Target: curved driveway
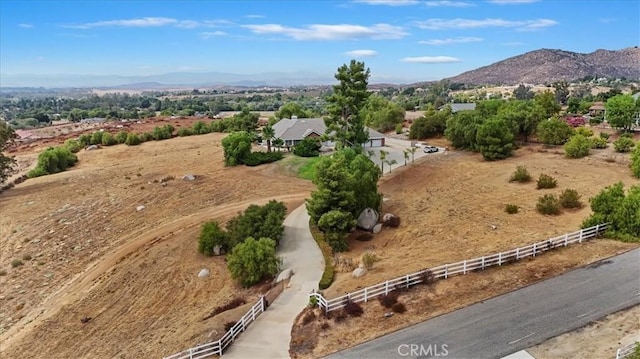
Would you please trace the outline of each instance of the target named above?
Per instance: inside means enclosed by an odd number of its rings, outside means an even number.
[[[544,281],[485,301],[424,322],[329,356],[328,358],[431,358],[436,357],[459,358],[499,358],[540,343],[548,339],[584,326],[609,314],[640,304],[640,248]]]
[[[309,303],[308,294],[313,290],[317,290],[324,268],[324,260],[322,254],[309,230],[309,218],[304,204],[293,211],[284,221],[285,231],[278,248],[278,254],[283,260],[283,268],[292,268],[294,273],[290,280],[289,285],[259,318],[243,333],[236,340],[223,355],[224,359],[231,358],[252,359],[289,358],[289,349],[291,337],[291,331],[295,318]]]

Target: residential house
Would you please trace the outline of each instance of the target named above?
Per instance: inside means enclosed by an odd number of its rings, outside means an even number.
[[[294,116],[292,119],[283,119],[272,126],[275,134],[274,138],[279,138],[283,140],[285,147],[292,147],[307,137],[313,137],[318,138],[325,134],[327,128],[322,118],[298,118]],[[385,136],[377,131],[367,128],[369,136],[369,141],[362,145],[364,147],[380,147],[385,145]],[[335,143],[328,141],[323,142],[323,147],[334,147]],[[266,141],[263,143],[266,145]]]
[[[605,107],[603,102],[594,102],[590,108],[589,109],[589,116],[591,117],[595,117],[604,116],[605,112]]]
[[[454,113],[461,111],[471,111],[476,109],[476,103],[449,103],[438,108],[438,110],[443,110],[448,106],[452,107],[451,108],[451,112]]]

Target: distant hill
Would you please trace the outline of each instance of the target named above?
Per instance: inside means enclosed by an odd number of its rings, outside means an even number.
[[[469,84],[495,84],[514,85],[522,83],[537,84],[551,83],[557,81],[564,80],[569,81],[583,78],[589,76],[616,78],[624,77],[628,79],[640,79],[640,48],[632,47],[616,51],[600,50],[587,54],[551,49],[542,49],[533,51],[503,60],[490,65],[466,72],[454,77],[448,78],[451,82]]]

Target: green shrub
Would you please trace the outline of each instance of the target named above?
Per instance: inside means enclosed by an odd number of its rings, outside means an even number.
[[[300,142],[294,146],[293,151],[294,154],[301,157],[315,157],[319,156],[319,151],[321,147],[321,143],[318,138],[310,137],[306,137]]]
[[[621,153],[630,152],[631,150],[635,145],[634,141],[630,138],[629,137],[621,136],[621,137],[614,141],[613,143],[615,151]]]
[[[219,246],[224,250],[228,252],[231,248],[231,245],[228,233],[221,228],[217,221],[210,221],[203,225],[200,233],[198,245],[198,251],[203,254],[209,256],[214,255],[214,247]]]
[[[525,166],[517,166],[516,170],[512,175],[509,181],[510,182],[518,182],[523,183],[531,181],[532,178]]]
[[[519,209],[520,208],[516,205],[512,204],[507,204],[505,207],[505,212],[509,214],[514,214],[518,213]]]
[[[335,272],[332,259],[332,250],[330,245],[325,241],[322,233],[315,224],[310,221],[309,227],[312,235],[323,255],[325,266],[322,276],[319,283],[319,289],[322,290],[328,288],[332,283],[334,278]]]
[[[222,139],[221,143],[222,143],[224,154],[224,161],[226,166],[233,166],[243,164],[245,159],[251,154],[251,149],[252,137],[247,131],[240,131],[238,132],[234,132]]]
[[[151,134],[152,138],[157,141],[162,140],[169,139],[172,137],[173,127],[171,125],[167,125],[163,126],[156,126]]]
[[[589,138],[589,140],[591,143],[591,148],[594,149],[603,149],[607,147],[608,143],[606,139],[599,137],[592,137],[594,138]]]
[[[59,173],[76,164],[78,160],[76,155],[72,153],[67,147],[50,147],[39,154],[36,168],[30,171],[28,175],[31,178],[49,174]]]
[[[610,136],[610,134],[605,132],[600,132],[599,137],[605,140],[608,140]]]
[[[90,141],[91,146],[92,145],[98,145],[102,144],[102,137],[104,133],[103,131],[97,131],[93,133],[92,133]]]
[[[539,141],[547,145],[562,145],[566,143],[574,133],[573,128],[565,121],[554,117],[550,120],[542,121],[538,124],[536,131],[536,135]]]
[[[212,132],[212,128],[202,121],[198,121],[192,126],[191,131],[194,134],[206,134]]]
[[[598,194],[589,200],[593,214],[583,222],[583,228],[591,227],[597,224],[610,223],[606,233],[608,237],[625,241],[640,242],[640,185],[632,186],[625,195],[624,186],[623,182],[619,182],[604,189]]]
[[[111,133],[107,132],[106,132],[104,133],[103,133],[101,141],[102,145],[106,146],[110,146],[114,145],[118,143],[117,141]]]
[[[373,253],[368,251],[364,253],[363,253],[361,257],[361,261],[365,268],[368,270],[372,269],[375,262],[379,261],[379,258]]]
[[[115,137],[117,143],[122,144],[123,144],[126,142],[128,135],[129,134],[125,131],[121,131],[117,133]]]
[[[245,211],[228,221],[226,226],[230,238],[229,249],[238,243],[242,242],[248,237],[269,238],[273,240],[278,244],[284,232],[284,228],[283,223],[287,213],[287,209],[283,202],[272,200],[263,206],[253,205],[248,206]]]
[[[334,252],[344,252],[349,249],[349,245],[346,239],[346,234],[342,233],[331,232],[325,233],[324,237],[327,242],[330,246]]]
[[[580,202],[581,197],[575,189],[565,189],[559,196],[560,205],[564,208],[578,208],[582,207],[581,200]]]
[[[581,135],[573,135],[569,140],[564,146],[566,156],[570,158],[581,158],[586,156],[590,154],[591,143],[588,138]]]
[[[557,185],[557,181],[554,177],[544,174],[540,174],[540,175],[537,181],[537,189],[546,189],[555,188]]]
[[[154,139],[154,136],[152,132],[145,132],[140,135],[140,141],[142,142],[146,142],[150,141]]]
[[[397,125],[396,123],[395,129],[395,133],[397,134],[401,134],[403,130],[403,125],[402,123],[398,123]]]
[[[16,259],[12,260],[11,264],[12,268],[15,268],[23,265],[25,263],[21,262],[23,261],[19,259]]]
[[[590,137],[594,135],[593,130],[590,129],[585,127],[580,127],[575,130],[575,133],[581,135],[585,137]]]
[[[227,266],[233,279],[237,281],[242,285],[246,287],[256,284],[265,279],[274,277],[280,269],[281,261],[276,255],[276,242],[268,238],[260,238],[258,241],[249,236],[244,242],[237,244],[227,256]]]
[[[630,165],[632,172],[632,173],[636,178],[640,178],[640,143],[638,146],[637,144],[631,155],[631,161]]]
[[[127,134],[127,137],[124,143],[129,146],[133,146],[138,145],[142,142],[140,138],[137,133],[131,132]]]
[[[181,128],[177,131],[177,135],[181,137],[190,136],[194,134],[192,130],[189,128]]]
[[[536,206],[537,211],[542,214],[549,215],[556,215],[560,214],[560,204],[558,198],[554,195],[550,194],[546,194],[538,199]]]
[[[284,158],[284,154],[281,152],[271,152],[269,153],[265,152],[252,152],[244,158],[244,164],[248,166],[257,166],[263,164],[275,162]]]
[[[64,142],[64,147],[65,147],[72,153],[76,153],[80,151],[84,146],[77,140],[71,139],[69,139]]]
[[[88,134],[83,134],[79,136],[78,141],[83,145],[81,146],[85,147],[91,144],[91,136]]]
[[[633,134],[630,132],[623,132],[620,136],[620,138],[626,138],[633,139]]]

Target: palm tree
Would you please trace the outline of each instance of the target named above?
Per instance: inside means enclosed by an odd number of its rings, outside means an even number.
[[[411,152],[412,156],[412,163],[414,162],[415,152],[416,152],[418,148],[413,146],[408,150]]]
[[[262,134],[263,140],[267,140],[267,151],[271,153],[271,142],[274,136],[275,136],[275,132],[272,126],[268,125],[262,128]]]
[[[398,162],[394,159],[390,160],[385,160],[384,162],[389,165],[389,173],[391,172],[392,168],[391,166],[397,163]]]
[[[403,152],[404,158],[404,164],[406,167],[407,163],[409,156],[409,150],[405,149]]]
[[[281,151],[281,147],[284,145],[284,141],[280,138],[277,138],[273,140],[273,145],[277,148],[279,152]]]
[[[379,153],[381,164],[381,172],[384,173],[384,164],[386,160],[386,158],[389,152],[382,150],[380,150]]]

